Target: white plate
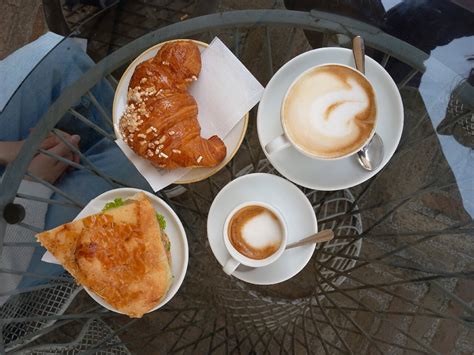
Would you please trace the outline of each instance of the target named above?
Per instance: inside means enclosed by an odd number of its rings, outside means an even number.
[[[259,201],[267,203],[278,209],[285,220],[288,228],[288,243],[292,243],[317,232],[317,223],[315,214],[311,204],[304,194],[292,183],[280,177],[269,174],[258,173],[246,175],[234,180],[225,186],[216,196],[209,211],[207,227],[209,244],[219,264],[224,265],[230,256],[224,244],[223,235],[224,223],[228,215],[237,205],[249,201]],[[257,268],[252,268],[240,265],[232,275],[246,282],[261,285],[268,285],[286,281],[301,271],[311,258],[315,249],[314,244],[285,251],[279,259],[268,266]]]
[[[218,166],[210,168],[193,168],[183,177],[174,183],[178,184],[185,184],[192,183],[203,180],[213,175],[222,169],[234,156],[237,152],[242,142],[246,132],[248,124],[248,112],[223,140],[227,149],[227,154],[224,160]],[[122,140],[122,136],[119,129],[119,120],[125,110],[127,102],[127,94],[129,83],[134,72],[136,66],[142,62],[154,57],[160,48],[166,43],[172,42],[181,40],[172,40],[157,44],[140,54],[127,68],[119,81],[115,94],[113,105],[113,123],[115,134],[118,139]],[[209,45],[205,43],[193,40],[187,40],[193,42],[199,47],[201,52]]]
[[[329,63],[336,63],[348,65],[354,67],[352,51],[344,48],[321,48],[306,52],[294,58],[279,69],[267,85],[259,105],[257,119],[257,127],[260,143],[268,159],[278,172],[290,180],[302,186],[318,190],[336,190],[353,187],[371,178],[386,165],[394,153],[398,145],[402,134],[404,114],[401,97],[396,85],[390,76],[381,65],[371,58],[366,56],[366,76],[374,87],[377,103],[377,117],[376,132],[384,141],[385,155],[383,161],[379,168],[371,172],[364,170],[359,164],[355,156],[332,161],[312,159],[298,152],[293,146],[268,156],[263,147],[273,139],[283,133],[280,117],[280,110],[282,102],[287,90],[291,84],[301,73],[314,66]]]
[[[152,194],[142,190],[131,188],[120,188],[105,192],[89,202],[81,212],[77,216],[75,220],[83,218],[100,212],[108,201],[110,202],[119,197],[126,199],[131,197],[139,192],[145,193],[152,203],[156,211],[164,216],[167,224],[165,231],[171,243],[171,267],[173,278],[172,283],[165,298],[156,306],[147,313],[154,311],[163,306],[172,299],[180,287],[184,279],[186,273],[188,262],[188,245],[185,231],[181,222],[176,214],[163,200]],[[92,291],[84,287],[87,293],[99,304],[108,309],[117,313],[122,313],[110,305],[103,299]]]

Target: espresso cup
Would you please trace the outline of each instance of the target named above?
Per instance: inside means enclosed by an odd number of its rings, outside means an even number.
[[[281,108],[281,122],[284,133],[274,139],[264,147],[266,152],[271,155],[285,148],[292,146],[305,155],[313,159],[333,160],[345,158],[356,153],[370,141],[374,135],[377,117],[377,110],[375,92],[370,82],[363,74],[352,67],[340,64],[324,64],[310,68],[297,77],[286,92]]]
[[[277,209],[266,203],[262,202],[253,201],[241,204],[234,208],[229,214],[224,224],[223,236],[225,245],[230,255],[230,257],[224,265],[223,270],[226,274],[231,275],[237,268],[241,264],[254,268],[266,266],[276,261],[281,256],[285,249],[287,244],[287,227],[283,217]],[[279,244],[277,248],[271,254],[261,259],[257,259],[244,255],[243,250],[239,251],[232,243],[229,232],[229,225],[236,222],[233,218],[241,211],[245,212],[245,209],[249,209],[253,206],[263,208],[270,212],[271,218],[275,217],[280,229]],[[272,220],[268,220],[267,216],[263,216],[266,211],[248,220],[247,228],[260,228],[267,231],[275,226],[269,228],[268,223],[273,223]],[[254,245],[249,247],[265,251],[263,246]],[[263,240],[256,242],[262,244]],[[258,229],[252,232],[258,232]],[[252,234],[251,230],[248,234]],[[251,219],[253,222],[250,224]]]

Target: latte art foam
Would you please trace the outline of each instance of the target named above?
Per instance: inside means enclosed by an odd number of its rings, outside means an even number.
[[[277,216],[271,211],[261,206],[253,205],[244,207],[235,213],[230,222],[228,228],[228,235],[231,243],[236,250],[243,255],[249,258],[260,260],[268,257],[275,253],[279,248],[283,239],[283,228]]]
[[[372,87],[362,75],[347,67],[335,65],[327,65],[310,70],[298,80],[291,88],[282,109],[283,123],[290,139],[305,152],[323,158],[333,158],[343,156],[356,150],[362,146],[372,133],[376,118],[376,108],[375,97]]]

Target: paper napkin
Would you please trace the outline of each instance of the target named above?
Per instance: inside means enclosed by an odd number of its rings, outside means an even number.
[[[190,94],[194,96],[198,104],[198,119],[201,126],[201,134],[205,139],[216,134],[223,140],[248,111],[259,102],[263,92],[263,87],[240,61],[225,45],[217,36],[206,49],[201,53],[202,67],[198,80],[193,83],[190,89]],[[119,138],[116,142],[120,148],[150,184],[154,191],[160,190],[184,176],[191,169],[185,168],[170,170],[161,170],[154,167],[146,160],[136,154]]]

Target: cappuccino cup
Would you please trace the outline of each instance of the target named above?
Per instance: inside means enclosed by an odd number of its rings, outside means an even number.
[[[223,270],[226,274],[231,275],[237,268],[241,264],[251,267],[261,267],[266,266],[276,261],[282,254],[286,248],[287,240],[287,228],[284,220],[281,214],[273,207],[267,203],[259,202],[246,202],[235,207],[228,216],[224,224],[223,236],[225,245],[230,255],[230,257],[224,265]]]
[[[281,121],[284,133],[274,139],[264,147],[266,152],[271,155],[282,149],[292,146],[305,155],[315,159],[333,160],[343,158],[354,154],[367,144],[374,136],[377,117],[377,110],[375,93],[371,84],[365,76],[354,68],[340,64],[323,64],[309,69],[301,74],[290,86],[284,98],[281,108]]]

